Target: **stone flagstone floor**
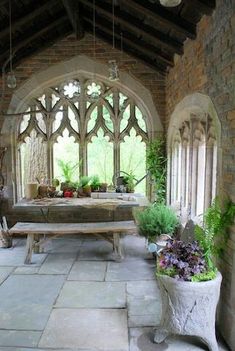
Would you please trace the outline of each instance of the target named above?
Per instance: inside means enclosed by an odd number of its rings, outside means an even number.
[[[165,342],[159,345],[153,343],[153,328],[159,324],[161,313],[161,303],[158,289],[154,275],[155,264],[151,257],[146,251],[143,238],[132,236],[127,236],[122,240],[125,252],[125,260],[120,263],[113,261],[111,250],[111,246],[108,242],[88,237],[71,237],[53,239],[45,246],[45,254],[33,254],[33,263],[29,265],[23,265],[25,245],[25,239],[15,239],[13,249],[0,249],[0,351],[43,351],[47,350],[82,351],[190,351],[208,350],[205,346],[191,338],[170,338]],[[220,350],[227,350],[224,346],[220,345]]]

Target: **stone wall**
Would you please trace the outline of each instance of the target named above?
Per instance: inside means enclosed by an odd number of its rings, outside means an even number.
[[[175,58],[175,65],[169,72],[166,79],[166,127],[168,124],[172,113],[179,102],[188,95],[198,92],[209,96],[215,107],[221,123],[221,145],[222,149],[221,166],[221,179],[219,179],[220,186],[223,188],[218,191],[223,191],[231,196],[232,200],[235,201],[235,4],[234,0],[217,0],[217,5],[216,9],[211,17],[203,17],[197,27],[197,39],[193,41],[188,39],[185,43],[184,56]],[[223,274],[223,281],[220,306],[219,321],[220,329],[225,339],[233,351],[235,348],[235,280],[233,272],[235,268],[235,226],[231,228],[230,237],[225,254],[221,262],[221,270]]]

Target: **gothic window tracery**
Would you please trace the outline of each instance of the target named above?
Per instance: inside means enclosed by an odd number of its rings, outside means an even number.
[[[210,204],[215,195],[217,166],[217,140],[214,123],[212,119],[208,114],[204,116],[191,114],[179,124],[178,128],[174,130],[174,133],[171,139],[171,145],[169,145],[170,155],[170,166],[169,173],[170,181],[169,198],[171,204],[179,203],[182,217],[185,219],[201,215]]]
[[[69,145],[68,148],[73,148],[74,156],[79,164],[79,175],[94,174],[97,168],[97,153],[102,154],[106,153],[106,157],[100,157],[100,169],[107,167],[113,176],[124,163],[120,144],[125,144],[128,138],[135,138],[141,146],[144,159],[140,161],[145,163],[145,145],[148,141],[146,118],[132,97],[128,96],[114,86],[108,86],[102,82],[81,77],[78,79],[71,79],[61,83],[54,87],[46,88],[42,95],[32,99],[28,102],[29,107],[19,124],[17,135],[18,155],[18,164],[21,176],[21,180],[18,189],[18,196],[23,197],[25,184],[43,176],[49,179],[55,177],[58,170],[56,163],[64,144]],[[30,159],[32,165],[34,159],[38,159],[39,154],[41,159],[34,163],[34,170],[29,175],[25,170]],[[111,176],[104,170],[102,177],[104,181],[111,182]],[[137,175],[141,178],[144,173]],[[136,166],[137,166],[130,163],[130,167]],[[108,162],[108,167],[103,165]]]

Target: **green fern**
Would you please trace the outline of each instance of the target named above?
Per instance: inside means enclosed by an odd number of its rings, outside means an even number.
[[[151,175],[155,183],[156,191],[156,201],[159,203],[165,203],[166,189],[166,175],[167,159],[165,155],[166,151],[165,139],[159,137],[159,138],[155,139],[154,141],[150,142],[147,148],[146,159],[147,168]]]
[[[204,226],[202,227],[196,225],[195,230],[196,239],[197,239],[204,252],[207,263],[209,268],[213,269],[215,266],[212,259],[213,256],[217,257],[222,255],[224,248],[228,238],[228,227],[233,224],[235,216],[235,204],[230,200],[226,201],[223,207],[218,197],[217,196],[212,203],[211,207],[209,207],[205,213],[204,218]]]
[[[60,159],[57,160],[57,161],[59,168],[60,166],[61,172],[65,182],[70,183],[72,181],[72,177],[75,171],[78,169],[79,163],[75,164],[73,164],[70,162],[66,162]]]

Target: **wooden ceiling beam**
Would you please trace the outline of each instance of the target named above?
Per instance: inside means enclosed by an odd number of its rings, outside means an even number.
[[[45,26],[40,30],[34,33],[29,33],[27,37],[24,33],[22,34],[23,40],[19,41],[17,40],[18,45],[14,45],[14,42],[12,48],[13,57],[12,61],[14,61],[14,57],[17,52],[25,46],[29,44],[34,40],[44,35],[49,31],[64,23],[68,22],[68,20],[67,15],[65,15]],[[5,51],[1,51],[0,54],[0,62],[1,62],[7,59],[9,55],[9,50]]]
[[[215,8],[216,6],[216,1],[214,0],[194,0],[194,5],[197,10],[202,14],[210,15]]]
[[[160,62],[163,65],[167,67],[168,66],[173,66],[173,57],[171,60],[168,56],[168,58],[165,58],[160,51],[160,50],[144,42],[144,43],[140,40],[134,36],[129,33],[127,33],[122,37],[121,38],[120,29],[119,31],[116,25],[115,28],[115,40],[117,39],[121,44],[121,40],[124,48],[126,43],[127,47],[131,47],[139,52],[143,55],[147,55],[150,58],[156,57],[156,61]],[[106,21],[102,19],[102,21],[98,17],[96,20],[96,27],[100,29],[108,35],[112,37],[113,34],[111,28],[111,22]],[[84,20],[92,26],[93,22],[90,16],[88,17],[84,16]]]
[[[196,25],[193,24],[176,15],[163,7],[163,6],[159,5],[156,3],[154,4],[147,1],[139,0],[119,0],[120,5],[127,6],[139,12],[140,14],[145,15],[155,21],[160,21],[168,26],[168,27],[177,31],[192,39],[196,39]]]
[[[0,0],[0,6],[2,6],[10,2],[8,1],[10,0]]]
[[[67,13],[70,21],[75,33],[76,39],[80,39],[84,37],[84,32],[82,15],[81,4],[76,0],[62,0],[62,2]]]
[[[63,26],[63,33],[58,35],[56,31],[54,30],[51,31],[51,38],[48,40],[40,42],[40,45],[35,45],[31,47],[26,48],[28,49],[23,48],[17,52],[17,54],[14,59],[13,64],[13,68],[17,67],[23,60],[27,58],[28,59],[29,57],[38,53],[40,53],[44,50],[48,49],[50,47],[55,43],[60,40],[69,35],[72,34],[72,29],[69,21],[69,29],[65,29]],[[61,28],[57,27],[57,31]]]
[[[51,1],[47,2],[43,5],[41,5],[37,7],[32,11],[31,11],[27,14],[15,20],[12,24],[12,32],[17,29],[21,26],[30,21],[31,21],[39,15],[45,11],[50,9],[51,7],[55,6],[56,3],[58,3],[58,0],[49,0]],[[5,23],[0,29],[0,39],[9,34],[9,22],[6,27]]]
[[[181,54],[183,53],[183,44],[171,38],[167,35],[163,33],[158,31],[150,26],[145,24],[134,16],[122,10],[116,9],[114,17],[115,22],[118,23],[132,32],[141,34],[142,36],[151,41],[155,44],[161,47],[166,49],[172,53],[176,53]],[[107,4],[103,4],[103,1],[96,1],[96,11],[102,15],[107,18],[112,18],[112,6]],[[86,6],[93,9],[93,3],[88,0],[78,0]]]
[[[165,75],[166,71],[166,65],[162,65],[161,63],[156,62],[148,57],[148,56],[141,54],[137,51],[131,47],[124,46],[123,50],[124,52],[132,57],[136,60],[142,61],[143,64],[151,68],[152,70],[157,71],[163,75]],[[101,40],[106,42],[110,45],[112,45],[113,41],[113,40],[112,36],[107,34],[99,28],[96,29],[96,34]],[[87,29],[92,35],[93,33],[93,26],[91,25],[87,25]],[[121,44],[121,40],[116,39],[116,43],[120,48]]]

